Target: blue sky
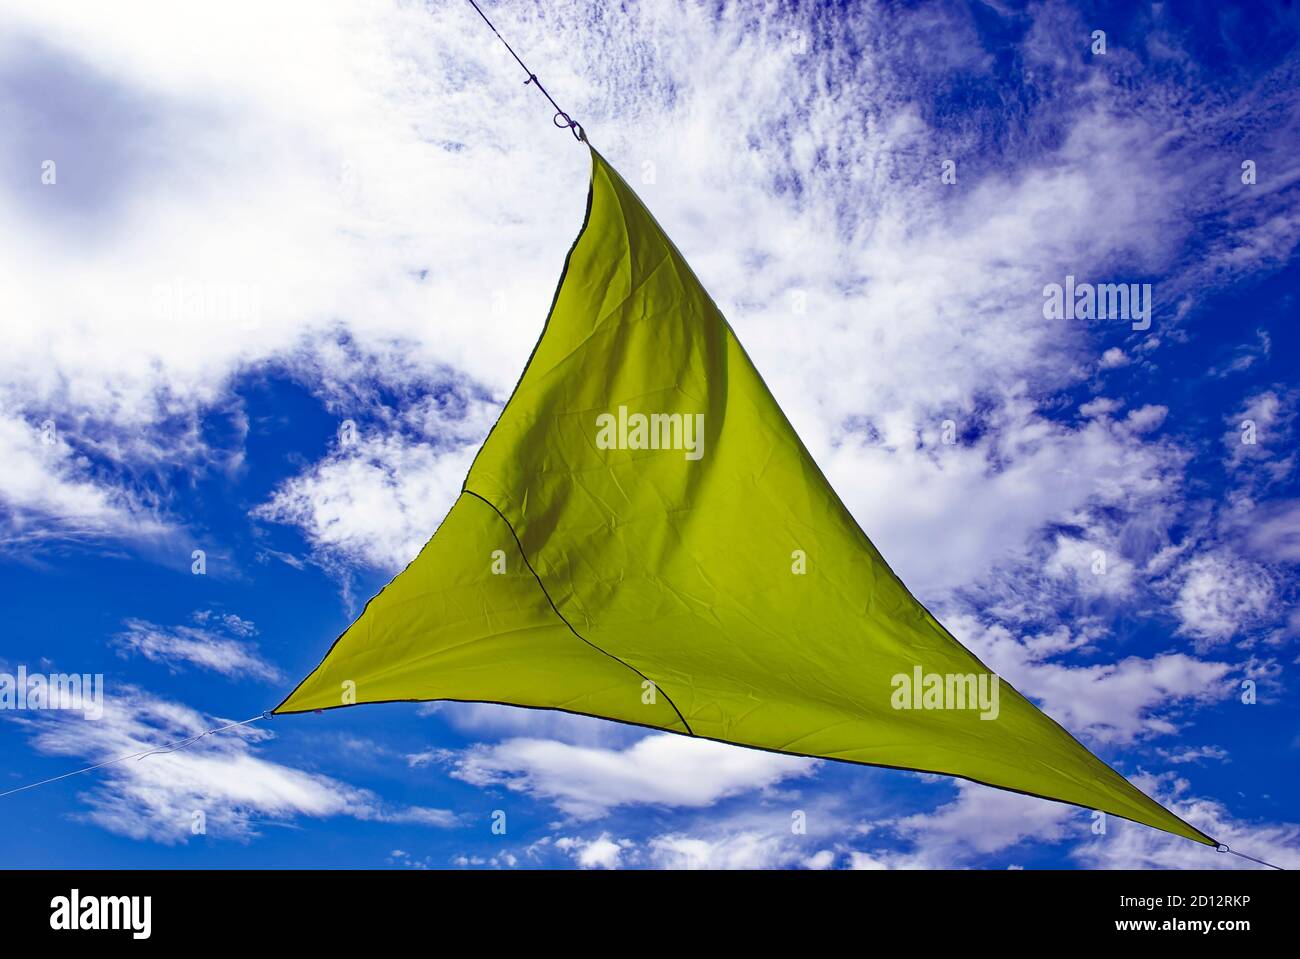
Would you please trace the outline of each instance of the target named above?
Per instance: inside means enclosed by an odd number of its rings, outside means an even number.
[[[1300,866],[1300,714],[1293,695],[1300,656],[1300,504],[1295,447],[1300,145],[1299,17],[1285,5],[698,4],[650,0],[623,10],[577,3],[489,5],[499,27],[646,201],[709,288],[832,483],[902,578],[967,646],[1112,764],[1196,826],[1251,855]],[[0,671],[103,673],[105,717],[36,710],[0,712],[0,791],[274,707],[437,526],[534,343],[583,209],[588,162],[466,3],[234,3],[205,11],[139,1],[81,9],[0,0],[0,212],[10,228],[0,233],[0,562],[10,625],[0,649]],[[486,706],[392,704],[280,719],[4,799],[5,865],[134,867],[1242,867],[1241,861],[1114,818],[1098,836],[1087,811],[936,777],[782,757],[572,717]],[[1152,324],[1044,318],[1042,288],[1067,281],[1151,283]]]

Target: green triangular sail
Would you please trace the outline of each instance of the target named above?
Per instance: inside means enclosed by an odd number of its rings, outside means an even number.
[[[843,505],[795,433],[724,318],[671,242],[618,173],[594,149],[587,218],[567,261],[547,325],[508,404],[476,458],[458,500],[419,556],[383,590],[275,712],[283,714],[382,701],[462,700],[559,709],[767,750],[944,774],[1107,812],[1213,846],[1214,841],[1147,797],[1006,684],[1000,683],[996,716],[955,699],[992,676],[904,587]],[[929,676],[940,676],[947,696],[918,707]]]

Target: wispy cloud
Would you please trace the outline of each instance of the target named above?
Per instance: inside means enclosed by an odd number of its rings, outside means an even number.
[[[122,482],[95,470],[90,461],[69,445],[54,414],[33,422],[5,408],[0,396],[0,459],[6,466],[0,473],[0,548],[38,548],[47,543],[68,540],[151,540],[161,538],[172,526],[156,507]]]
[[[158,753],[103,768],[78,796],[86,808],[82,818],[112,832],[133,838],[168,844],[186,843],[200,835],[247,842],[258,835],[262,825],[292,825],[300,818],[350,817],[359,820],[450,827],[459,824],[455,814],[447,810],[386,804],[377,794],[322,775],[303,771],[267,759],[258,747],[273,734],[254,727],[242,727],[199,740],[184,750]],[[103,719],[88,723],[54,711],[22,721],[37,752],[97,763],[195,735],[225,722],[181,704],[129,686],[107,701]]]
[[[957,782],[958,798],[930,812],[874,821],[868,825],[869,835],[881,830],[906,841],[901,851],[886,844],[873,848],[870,842],[864,844],[873,862],[891,868],[950,868],[970,865],[992,855],[1002,855],[1012,861],[1018,847],[1029,842],[1055,844],[1087,835],[1091,824],[1087,811],[965,782]]]
[[[1221,551],[1196,556],[1183,565],[1179,574],[1181,581],[1174,607],[1180,621],[1179,632],[1192,637],[1200,651],[1233,640],[1244,642],[1252,629],[1272,620],[1278,614],[1275,608],[1276,586],[1268,570],[1256,563]]]
[[[1300,824],[1292,822],[1251,822],[1233,816],[1225,805],[1219,801],[1195,795],[1187,780],[1171,774],[1159,777],[1135,776],[1135,783],[1184,819],[1235,850],[1288,869],[1300,868]],[[1216,852],[1167,834],[1113,819],[1106,835],[1074,850],[1073,856],[1088,868],[1137,869],[1261,869],[1257,864],[1229,854]]]
[[[144,620],[134,619],[124,622],[125,629],[112,640],[123,655],[136,654],[174,669],[188,665],[216,672],[233,679],[248,678],[271,682],[283,681],[284,677],[280,671],[262,658],[251,638],[257,633],[253,624],[233,614],[218,614],[210,610],[194,613],[194,625],[159,626]]]
[[[1037,636],[1022,636],[1001,625],[981,627],[966,617],[954,617],[950,623],[960,637],[979,657],[1020,691],[1041,703],[1047,712],[1072,731],[1097,744],[1123,744],[1178,731],[1184,711],[1228,700],[1236,688],[1230,680],[1235,674],[1244,675],[1241,667],[1173,651],[1148,658],[1131,656],[1112,662],[1090,665],[1071,665],[1058,659],[1081,644],[1068,629]]]
[[[577,820],[594,819],[615,808],[628,806],[705,807],[727,797],[771,787],[783,781],[811,776],[817,764],[813,761],[665,734],[647,736],[625,749],[595,748],[539,739],[511,739],[495,745],[479,745],[460,753],[440,757],[451,764],[453,776],[477,786],[499,786],[549,802]]]
[[[447,403],[445,393],[406,406],[397,423],[378,423],[373,426],[349,423],[334,452],[302,474],[285,481],[256,513],[259,518],[298,525],[316,550],[349,563],[396,572],[413,559],[458,495],[478,443],[486,434],[499,408],[479,398],[456,396],[457,402]]]

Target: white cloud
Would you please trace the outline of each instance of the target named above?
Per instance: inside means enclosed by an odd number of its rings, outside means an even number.
[[[249,677],[272,682],[284,679],[279,670],[263,659],[249,638],[257,632],[251,623],[231,614],[220,616],[207,610],[195,614],[196,626],[161,627],[144,620],[132,619],[124,622],[125,630],[114,638],[114,642],[124,654],[133,653],[175,669],[186,663],[216,672],[231,678]]]
[[[167,844],[188,843],[200,816],[209,837],[247,841],[257,836],[259,823],[290,824],[299,817],[317,818],[347,816],[362,820],[446,827],[457,825],[457,816],[444,809],[390,806],[369,790],[358,788],[323,775],[306,772],[268,760],[254,746],[272,735],[263,729],[246,726],[203,738],[186,748],[117,763],[92,773],[79,797],[87,808],[83,818],[114,833]],[[189,737],[227,722],[128,686],[106,701],[103,719],[90,723],[61,712],[46,712],[38,718],[16,720],[27,728],[35,748],[43,754],[76,757],[87,763],[98,763]]]
[[[1300,824],[1291,822],[1253,823],[1233,817],[1222,803],[1208,798],[1194,796],[1187,781],[1171,775],[1160,777],[1134,776],[1135,784],[1179,816],[1230,848],[1288,869],[1300,868]],[[1259,865],[1226,853],[1217,853],[1212,849],[1157,830],[1147,828],[1111,817],[1105,836],[1098,837],[1072,851],[1073,856],[1086,868],[1131,869],[1261,869]]]
[[[1249,631],[1267,620],[1273,612],[1276,587],[1273,577],[1264,567],[1223,551],[1197,555],[1184,564],[1178,575],[1182,578],[1173,608],[1180,621],[1179,633],[1192,637],[1200,651],[1232,640],[1246,640]]]
[[[1199,763],[1204,760],[1229,761],[1229,752],[1221,747],[1211,745],[1191,746],[1174,749],[1157,749],[1158,754],[1169,763],[1179,765],[1193,763]]]
[[[454,367],[497,393],[507,391],[529,350],[581,207],[540,183],[567,169],[580,199],[582,158],[552,142],[556,160],[527,183],[521,154],[506,156],[493,146],[513,117],[535,116],[516,94],[513,108],[463,69],[501,65],[470,20],[411,10],[362,11],[351,3],[286,4],[270,15],[253,3],[231,4],[219,18],[177,18],[166,5],[136,2],[107,15],[77,17],[5,3],[6,41],[0,53],[0,102],[13,113],[0,163],[6,174],[0,209],[14,228],[0,247],[0,283],[10,294],[2,320],[6,349],[0,362],[0,449],[8,462],[27,425],[52,417],[74,447],[99,451],[95,482],[55,456],[30,456],[0,482],[0,495],[22,513],[25,534],[54,525],[135,538],[148,531],[114,481],[150,456],[197,470],[213,455],[191,430],[176,427],[227,402],[233,378],[269,362],[331,397],[357,374],[347,342],[383,358],[363,376],[392,385],[415,371]],[[22,168],[38,131],[60,166],[58,183],[45,189]],[[529,226],[500,256],[489,255],[514,211],[529,210]],[[390,562],[402,546],[391,538],[366,550],[368,560]],[[431,102],[445,105],[436,143],[424,131]],[[414,56],[432,85],[421,93],[407,82]],[[104,441],[110,436],[146,436],[153,449]],[[41,88],[42,114],[32,113],[30,89]],[[292,32],[294,44],[271,42],[278,28]],[[455,50],[454,64],[428,48]],[[360,470],[354,479],[372,485],[376,478]]]
[[[1247,518],[1246,540],[1251,550],[1266,561],[1277,562],[1300,563],[1300,500],[1287,500],[1264,505],[1253,511]]]
[[[725,811],[705,808],[665,833],[654,830],[642,838],[613,840],[606,830],[594,839],[562,837],[554,845],[583,864],[581,856],[605,867],[645,867],[661,869],[828,869],[846,863],[849,850],[844,837],[854,835],[854,819],[843,812],[853,801],[838,791],[805,796],[802,791],[788,790],[778,795],[760,796]],[[802,828],[792,828],[796,814]],[[861,807],[854,802],[854,815],[860,815]]]
[[[5,466],[0,472],[0,546],[37,545],[48,539],[122,537],[136,539],[160,538],[168,529],[168,523],[129,489],[95,476],[89,462],[68,445],[56,421],[48,418],[31,424],[17,415],[7,414],[0,404],[0,460]]]
[[[298,525],[314,548],[331,558],[397,572],[413,559],[455,501],[478,446],[499,413],[500,406],[475,394],[472,385],[451,377],[446,382],[423,382],[422,387],[438,391],[421,396],[396,413],[382,406],[373,411],[377,422],[367,425],[344,419],[334,450],[308,470],[279,484],[270,500],[253,512],[259,518]],[[329,384],[331,405],[345,408],[360,401],[348,395],[369,382],[361,369],[356,376]]]
[[[696,836],[669,834],[655,837],[648,842],[650,862],[658,868],[673,869],[732,869],[749,870],[799,867],[813,869],[828,869],[835,859],[834,851],[822,849],[810,854],[785,837],[768,833],[742,831],[719,836]]]
[[[614,808],[639,805],[702,808],[729,797],[773,786],[784,780],[809,776],[817,765],[813,761],[668,734],[646,736],[626,749],[603,749],[539,739],[511,739],[495,745],[478,745],[454,756],[453,775],[478,787],[499,786],[550,802],[577,820],[594,819]]]
[[[890,868],[888,863],[870,854],[853,849],[848,855],[848,868],[854,870],[871,870],[876,871]]]
[[[854,863],[854,868],[951,868],[969,865],[983,857],[1009,853],[1022,843],[1061,843],[1087,834],[1091,824],[1088,811],[963,781],[957,781],[958,797],[931,812],[875,821],[869,825],[869,835],[880,830],[889,831],[910,843],[910,848],[900,851],[881,848],[871,850],[864,861]]]
[[[1168,408],[1162,405],[1149,405],[1130,411],[1123,424],[1136,433],[1146,433],[1158,428],[1165,420],[1169,412]]]
[[[1055,538],[1055,548],[1043,568],[1046,575],[1066,582],[1081,595],[1093,597],[1102,596],[1114,599],[1121,599],[1131,595],[1134,589],[1134,566],[1123,555],[1104,530],[1097,529],[1091,532],[1098,538],[1091,541],[1060,535]]]
[[[1097,397],[1079,406],[1079,411],[1086,417],[1095,417],[1108,415],[1122,408],[1124,404],[1122,400],[1106,397]]]
[[[910,840],[911,848],[900,851],[881,847],[857,850],[849,857],[852,868],[949,868],[989,864],[989,858],[1011,855],[1024,843],[1068,844],[1068,854],[1087,868],[1153,869],[1260,868],[1251,863],[1180,837],[1112,816],[1105,820],[1105,834],[1093,833],[1094,818],[1090,811],[959,781],[959,798],[931,812],[869,823],[868,836],[883,830]],[[1172,776],[1132,776],[1134,784],[1185,820],[1234,849],[1291,869],[1300,863],[1300,825],[1293,823],[1253,824],[1231,818],[1222,804],[1209,799],[1190,797],[1188,781]]]
[[[1174,733],[1181,727],[1183,711],[1225,700],[1234,692],[1229,679],[1237,669],[1228,663],[1203,660],[1181,653],[1165,653],[1149,658],[1130,656],[1116,662],[1074,667],[1053,660],[1076,644],[1068,629],[1040,636],[1020,637],[1002,625],[983,625],[967,616],[950,617],[948,626],[986,664],[1024,694],[1041,703],[1044,709],[1074,734],[1097,743],[1123,744],[1154,736]]]
[[[1293,391],[1266,390],[1249,396],[1237,413],[1224,418],[1228,428],[1223,438],[1227,451],[1227,463],[1233,470],[1243,470],[1248,466],[1256,471],[1264,482],[1282,480],[1294,469],[1295,461],[1291,440],[1296,413],[1297,392]]]
[[[495,869],[512,869],[518,866],[519,860],[513,853],[505,852],[490,857],[478,855],[460,855],[452,858],[452,864],[463,868],[472,867],[478,868],[487,867]],[[423,864],[414,866],[414,868],[426,868]]]
[[[304,474],[285,482],[256,514],[262,518],[299,525],[314,547],[354,562],[396,572],[416,557],[457,496],[475,451],[467,446],[447,454],[426,443],[407,441],[396,435],[360,438],[356,445],[329,457]]]
[[[1023,398],[1013,403],[979,440],[969,445],[920,447],[901,439],[893,446],[846,443],[835,450],[830,463],[831,477],[869,534],[905,582],[923,599],[941,596],[958,587],[971,587],[1001,568],[1018,580],[1025,578],[1021,569],[1044,526],[1067,521],[1100,524],[1113,513],[1155,515],[1178,489],[1177,471],[1184,458],[1171,447],[1141,442],[1130,431],[1107,420],[1091,420],[1076,430],[1038,417]],[[1038,558],[1028,563],[1031,571],[1042,565]]]
[[[1122,367],[1128,365],[1131,361],[1121,348],[1113,347],[1104,351],[1099,362],[1100,369],[1112,369]]]
[[[616,841],[611,838],[609,832],[605,832],[590,840],[572,837],[562,837],[555,841],[555,848],[572,855],[580,867],[586,869],[598,868],[605,869],[616,869],[622,865],[624,855],[633,845],[631,840],[624,839]]]

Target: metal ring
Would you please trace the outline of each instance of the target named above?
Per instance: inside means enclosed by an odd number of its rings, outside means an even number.
[[[553,122],[557,128],[563,129],[568,128],[578,142],[586,142],[585,132],[580,124],[563,111],[557,111],[553,118]]]

